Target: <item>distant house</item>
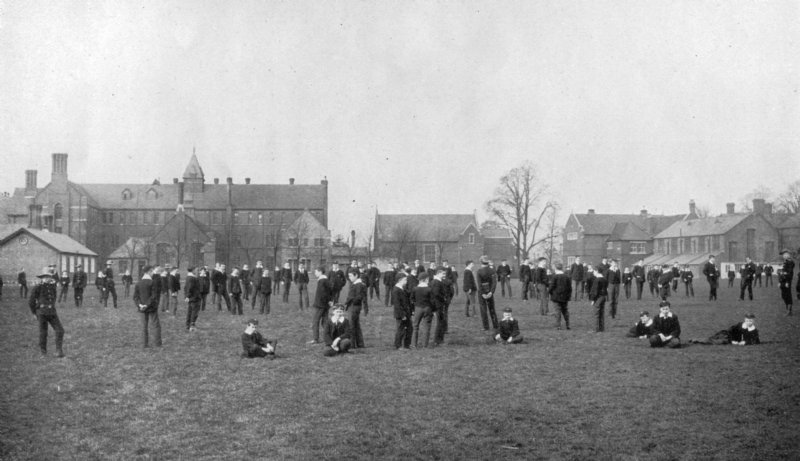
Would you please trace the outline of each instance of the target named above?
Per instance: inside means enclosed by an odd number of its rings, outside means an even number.
[[[697,215],[694,201],[690,201],[688,214],[666,216],[649,214],[645,209],[638,214],[600,214],[591,209],[585,214],[571,213],[565,224],[563,238],[563,263],[567,266],[571,265],[578,256],[586,263],[598,263],[604,257],[619,259],[622,267],[629,266],[653,253],[653,237],[672,224],[681,220],[695,218]]]
[[[763,199],[756,199],[753,203],[753,212],[736,213],[734,203],[727,203],[727,213],[718,216],[683,220],[674,223],[654,237],[654,253],[644,261],[646,265],[675,264],[698,267],[705,262],[710,254],[715,254],[718,263],[725,269],[729,266],[737,268],[744,263],[745,257],[749,257],[756,262],[770,262],[776,260],[779,249],[780,233],[773,223]]]
[[[41,230],[15,226],[4,227],[0,232],[0,274],[6,282],[15,281],[20,268],[25,268],[28,278],[39,274],[42,268],[54,263],[59,274],[64,271],[73,273],[77,265],[81,264],[86,272],[91,273],[97,269],[97,254],[68,236]]]

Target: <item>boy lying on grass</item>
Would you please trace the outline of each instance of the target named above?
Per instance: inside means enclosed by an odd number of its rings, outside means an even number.
[[[271,341],[266,341],[264,337],[257,331],[258,321],[253,319],[247,321],[247,326],[241,338],[244,351],[241,357],[252,358],[257,358],[268,357],[274,358],[277,344],[277,340]]]
[[[654,334],[654,322],[647,311],[640,312],[639,320],[629,331],[626,335],[626,337],[643,339],[647,339]]]
[[[754,321],[755,315],[751,313],[745,315],[744,322],[735,324],[728,329],[717,332],[706,340],[690,340],[690,343],[708,345],[724,345],[728,344],[744,346],[745,345],[755,345],[760,344],[759,334]]]

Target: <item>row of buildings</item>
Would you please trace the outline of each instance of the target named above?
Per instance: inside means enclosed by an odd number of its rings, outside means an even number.
[[[599,262],[602,257],[617,258],[623,267],[632,265],[641,259],[647,265],[676,264],[698,267],[706,262],[709,255],[714,253],[724,272],[730,267],[737,271],[747,256],[756,262],[775,263],[781,260],[777,252],[786,247],[795,250],[800,249],[800,216],[773,212],[772,205],[761,199],[753,199],[751,211],[736,212],[734,203],[728,203],[725,214],[702,217],[698,216],[694,201],[690,201],[688,213],[668,216],[653,216],[643,210],[638,214],[600,214],[591,209],[582,214],[572,213],[565,224],[563,236],[563,256],[565,264],[572,264],[578,256],[585,262]]]
[[[157,181],[143,184],[77,183],[68,178],[68,154],[53,153],[50,181],[43,187],[39,187],[37,170],[25,170],[25,185],[0,198],[0,275],[12,278],[22,266],[33,272],[37,268],[58,260],[59,270],[72,272],[79,262],[91,273],[98,269],[98,263],[110,260],[118,273],[130,270],[136,277],[144,265],[156,263],[182,267],[223,263],[230,267],[264,261],[268,268],[287,261],[296,267],[300,261],[310,265],[355,259],[440,261],[446,258],[456,265],[492,251],[498,259],[513,253],[509,237],[501,231],[480,231],[474,214],[452,215],[376,215],[374,242],[366,247],[356,247],[354,234],[350,244],[332,242],[328,222],[328,180],[323,178],[319,184],[295,184],[294,178],[283,184],[252,184],[249,177],[239,184],[229,177],[222,183],[215,177],[209,184],[194,152],[181,177],[164,184]],[[399,230],[408,230],[398,242]]]

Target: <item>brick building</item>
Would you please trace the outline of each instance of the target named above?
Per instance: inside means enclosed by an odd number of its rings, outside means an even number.
[[[329,247],[328,216],[328,183],[325,178],[318,184],[295,184],[293,178],[286,184],[251,184],[248,177],[241,185],[228,178],[222,185],[216,177],[208,184],[197,158],[193,153],[180,181],[175,177],[170,185],[158,182],[131,184],[79,184],[68,180],[67,154],[52,154],[52,172],[50,181],[43,189],[37,186],[37,170],[26,170],[25,188],[16,188],[11,196],[0,197],[0,223],[21,223],[35,229],[46,229],[53,233],[67,235],[99,254],[103,260],[122,248],[131,237],[147,241],[147,259],[152,262],[186,265],[219,261],[231,266],[254,262],[258,258],[271,265],[296,253],[297,246],[291,251],[287,248],[289,228],[304,214],[303,221],[314,220],[314,235],[299,236],[301,250],[325,255]],[[119,263],[126,258],[116,258]]]
[[[87,273],[93,273],[97,267],[97,254],[73,239],[63,234],[54,233],[42,230],[26,228],[18,225],[3,226],[0,230],[0,274],[7,285],[11,285],[16,282],[20,268],[24,268],[30,284],[33,277],[39,274],[42,268],[52,264],[56,264],[56,270],[60,273],[66,270],[71,274],[77,264],[81,264]]]

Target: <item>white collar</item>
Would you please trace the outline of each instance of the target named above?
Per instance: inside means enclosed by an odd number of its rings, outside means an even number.
[[[742,326],[742,328],[747,330],[750,331],[754,331],[756,328],[754,324],[749,327],[746,327],[743,321]]]
[[[353,284],[363,284],[362,280],[359,278],[357,278],[356,281],[353,282]]]
[[[644,324],[644,326],[651,326],[653,324],[653,320],[654,319],[650,318],[647,323]]]
[[[327,279],[327,276],[325,274],[321,274],[318,279],[319,280]]]
[[[673,316],[672,312],[670,312],[665,315],[662,313],[659,314],[659,317],[664,318],[671,317]]]
[[[142,279],[151,280],[152,280],[151,276],[148,274],[144,274],[142,278]]]

